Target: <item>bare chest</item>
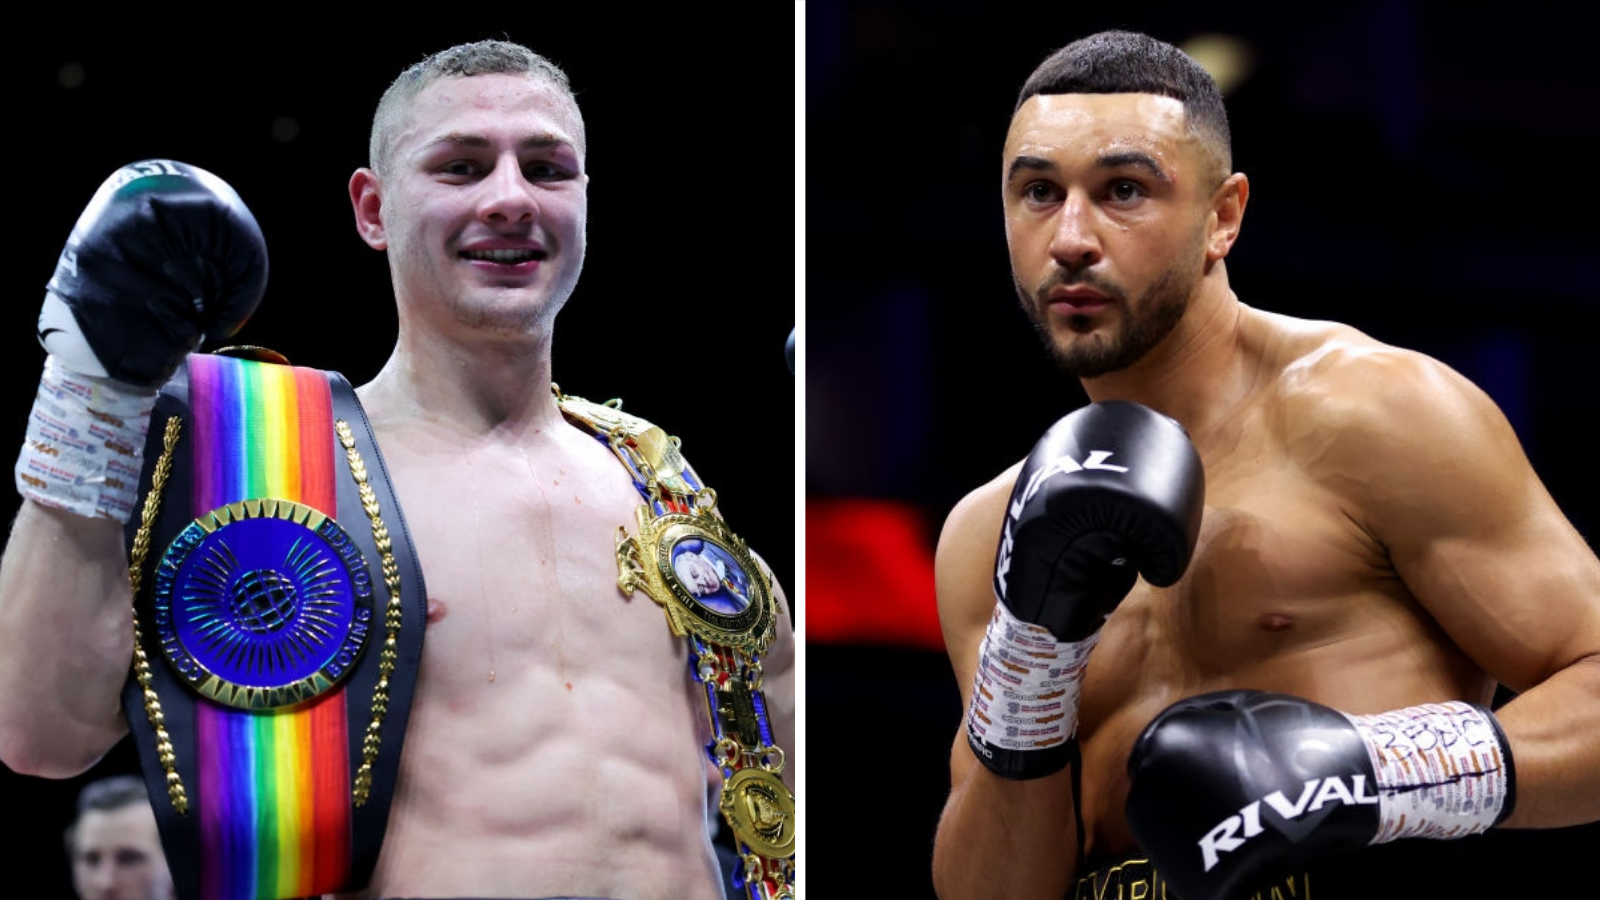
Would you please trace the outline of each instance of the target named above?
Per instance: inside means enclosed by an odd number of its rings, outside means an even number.
[[[1141,583],[1128,606],[1130,617],[1146,619],[1146,625],[1159,628],[1163,642],[1183,648],[1186,658],[1201,671],[1228,669],[1278,653],[1301,641],[1320,642],[1341,629],[1356,600],[1376,593],[1387,597],[1398,584],[1386,560],[1383,548],[1365,531],[1337,488],[1319,483],[1284,457],[1266,455],[1208,469],[1206,505],[1197,546],[1186,574],[1175,586],[1162,591]]]
[[[1126,788],[1126,755],[1143,727],[1163,708],[1181,698],[1215,690],[1245,688],[1286,692],[1343,708],[1388,708],[1416,701],[1405,692],[1443,677],[1424,673],[1456,670],[1458,659],[1388,562],[1384,549],[1362,526],[1361,516],[1337,484],[1323,484],[1269,442],[1261,439],[1214,464],[1208,459],[1206,505],[1196,549],[1184,577],[1164,590],[1141,581],[1107,621],[1089,664],[1083,688],[1080,732],[1085,770],[1083,804],[1093,843],[1114,848],[1131,841],[1121,814]]]
[[[1102,668],[1118,671],[1118,682],[1132,689],[1229,682],[1258,673],[1307,648],[1325,646],[1350,637],[1398,611],[1415,614],[1415,606],[1387,561],[1384,548],[1370,536],[1340,486],[1321,483],[1268,439],[1244,440],[1224,457],[1207,460],[1206,504],[1196,548],[1185,575],[1173,586],[1160,590],[1141,581],[1108,622],[1101,647],[1110,646]]]
[[[429,672],[424,683],[432,695],[455,684],[506,678],[513,671],[542,670],[565,685],[591,667],[604,666],[607,678],[627,678],[626,668],[658,673],[682,654],[681,641],[672,640],[660,608],[644,594],[619,589],[616,545],[620,534],[633,531],[640,498],[620,464],[603,456],[566,465],[537,465],[515,457],[493,461],[460,459],[445,465],[403,457],[393,476],[426,586],[429,614],[423,657]]]

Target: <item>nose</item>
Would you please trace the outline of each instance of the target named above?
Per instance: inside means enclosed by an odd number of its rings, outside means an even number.
[[[111,891],[116,885],[116,865],[108,860],[89,865],[85,880],[92,893],[92,897],[112,897]]]
[[[524,176],[519,162],[514,158],[502,158],[482,184],[483,191],[480,203],[480,216],[487,221],[497,224],[532,222],[537,219],[539,208],[535,195],[535,186]]]
[[[1103,248],[1099,239],[1097,213],[1092,203],[1080,193],[1071,191],[1063,202],[1057,214],[1056,226],[1049,245],[1049,252],[1059,265],[1069,270],[1076,271],[1092,266],[1103,257]]]

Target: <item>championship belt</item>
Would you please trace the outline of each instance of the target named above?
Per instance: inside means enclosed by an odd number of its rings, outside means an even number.
[[[626,596],[639,589],[663,607],[671,632],[688,640],[690,677],[703,688],[712,738],[705,750],[724,776],[720,809],[737,842],[740,861],[733,879],[754,900],[794,899],[796,814],[794,796],[779,776],[785,765],[784,751],[774,743],[762,690],[762,657],[772,641],[781,614],[768,577],[716,509],[716,492],[702,485],[679,453],[678,441],[650,423],[609,406],[562,394],[556,387],[556,401],[568,419],[592,432],[624,462],[645,502],[637,510],[638,538],[619,526],[616,550],[620,573],[618,587]]]
[[[427,602],[421,573],[364,413],[348,381],[337,373],[291,366],[270,351],[253,351],[254,359],[211,354],[190,355],[186,374],[168,383],[156,405],[141,481],[142,514],[129,523],[130,573],[134,591],[135,657],[123,699],[180,900],[286,900],[366,886],[383,840],[423,637]]]

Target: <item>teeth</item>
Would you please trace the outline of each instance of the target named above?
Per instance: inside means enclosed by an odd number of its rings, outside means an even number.
[[[535,251],[526,249],[518,249],[516,250],[501,250],[467,251],[462,254],[467,258],[478,260],[492,261],[500,263],[519,263],[541,257]]]

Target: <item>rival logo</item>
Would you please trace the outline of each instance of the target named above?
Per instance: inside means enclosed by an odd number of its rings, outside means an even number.
[[[1284,820],[1292,820],[1332,803],[1343,805],[1371,805],[1380,803],[1378,795],[1367,793],[1366,775],[1353,775],[1351,785],[1338,776],[1306,780],[1297,801],[1292,802],[1280,791],[1275,791],[1242,807],[1239,812],[1226,818],[1198,841],[1204,862],[1204,870],[1208,872],[1220,862],[1220,854],[1234,851],[1265,831],[1261,822],[1261,805],[1263,801]]]
[[[1113,455],[1113,451],[1096,450],[1090,452],[1089,457],[1081,464],[1070,457],[1063,455],[1035,472],[1027,478],[1020,493],[1015,492],[1007,512],[998,558],[995,578],[997,595],[1003,602],[1005,595],[1006,583],[1013,543],[1012,530],[1023,509],[1037,492],[1045,479],[1056,474],[1066,474],[1086,470],[1095,470],[1125,473],[1129,471],[1128,467],[1106,464],[1107,460]]]
[[[175,167],[169,160],[149,160],[126,166],[116,171],[108,181],[116,190],[134,181],[146,177],[161,175],[189,178],[188,173]]]

